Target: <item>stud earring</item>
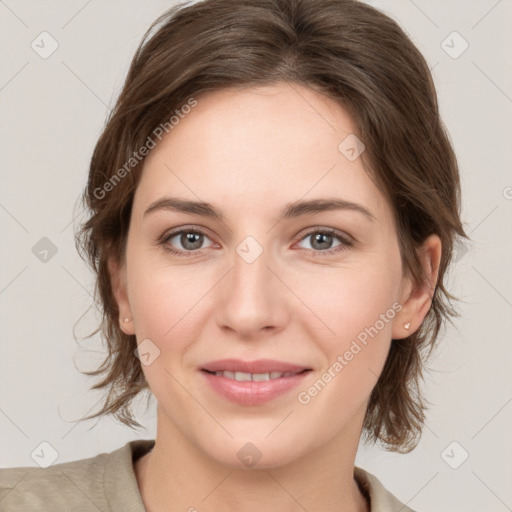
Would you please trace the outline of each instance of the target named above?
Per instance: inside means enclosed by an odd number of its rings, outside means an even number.
[[[404,323],[404,328],[407,330],[409,330],[411,325],[411,323],[409,322],[405,324]]]
[[[128,318],[124,318],[124,322],[127,323],[131,321],[133,319]]]

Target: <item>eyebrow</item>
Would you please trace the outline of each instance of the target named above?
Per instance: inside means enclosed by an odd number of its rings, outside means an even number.
[[[288,204],[283,207],[278,217],[279,221],[304,215],[336,210],[349,210],[358,212],[362,214],[372,221],[376,221],[376,217],[363,205],[342,199],[336,198],[324,198],[305,201],[299,200]],[[152,203],[144,212],[143,217],[158,211],[167,210],[198,215],[223,221],[225,218],[222,212],[210,203],[187,200],[174,197],[163,197]]]

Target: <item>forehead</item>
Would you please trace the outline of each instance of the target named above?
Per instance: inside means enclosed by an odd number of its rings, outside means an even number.
[[[377,214],[387,206],[381,193],[367,175],[361,157],[351,161],[339,149],[340,143],[350,137],[354,137],[355,125],[348,113],[335,101],[309,88],[295,84],[280,84],[244,89],[226,89],[206,94],[197,98],[197,105],[187,113],[148,155],[136,195],[136,202],[142,207],[166,194],[179,195],[194,200],[202,200],[219,205],[249,208],[259,210],[295,201],[305,196],[309,199],[329,195],[370,205]]]

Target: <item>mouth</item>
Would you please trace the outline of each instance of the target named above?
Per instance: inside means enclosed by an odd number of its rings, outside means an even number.
[[[241,405],[260,405],[270,401],[288,392],[300,384],[308,374],[312,372],[311,368],[294,364],[272,360],[243,361],[232,359],[212,362],[205,365],[200,369],[206,380],[212,389],[224,398]]]
[[[291,377],[307,372],[312,371],[309,369],[305,369],[299,372],[283,372],[275,371],[263,373],[235,372],[224,370],[226,371],[217,371],[213,372],[204,369],[202,370],[208,373],[219,377],[223,377],[241,382],[256,381],[265,381]]]

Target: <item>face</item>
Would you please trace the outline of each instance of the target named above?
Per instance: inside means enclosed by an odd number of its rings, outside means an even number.
[[[296,85],[280,84],[244,90],[224,90],[199,97],[197,105],[148,156],[134,199],[124,265],[113,272],[121,317],[133,317],[133,322],[123,325],[124,332],[135,335],[146,360],[142,370],[159,405],[158,432],[171,431],[209,458],[232,467],[247,465],[246,454],[260,458],[259,467],[274,467],[308,455],[323,447],[356,446],[369,396],[381,372],[392,341],[410,334],[426,309],[414,304],[411,283],[402,275],[400,253],[390,205],[366,173],[361,159],[339,144],[356,131],[352,120],[340,105],[313,90]],[[211,209],[197,207],[182,211],[174,200],[209,203]],[[325,207],[328,201],[338,201],[337,208]],[[408,332],[402,326],[408,321],[414,322]],[[309,208],[299,204],[313,201]]]

